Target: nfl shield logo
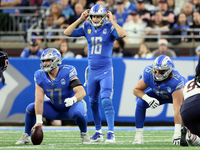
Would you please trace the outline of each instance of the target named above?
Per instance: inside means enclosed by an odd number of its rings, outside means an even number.
[[[107,29],[104,29],[103,32],[103,34],[107,34]]]
[[[87,33],[88,31],[88,34],[91,34],[91,29],[88,29]]]

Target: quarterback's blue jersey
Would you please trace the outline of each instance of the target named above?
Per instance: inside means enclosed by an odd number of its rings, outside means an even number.
[[[172,97],[171,95],[174,91],[179,90],[184,87],[184,86],[187,81],[184,77],[180,75],[178,71],[173,69],[172,71],[173,73],[173,77],[169,80],[165,82],[164,83],[155,81],[152,72],[152,66],[150,65],[145,68],[143,74],[143,79],[146,84],[147,85],[151,88],[156,95],[164,99],[171,99]]]
[[[85,36],[87,40],[88,46],[88,60],[89,68],[92,69],[98,69],[106,67],[112,67],[112,57],[113,43],[115,39],[119,37],[119,36],[116,30],[112,24],[110,23],[106,23],[101,27],[97,28],[99,29],[95,29],[95,27],[88,22],[85,22],[84,25],[85,26],[74,30],[70,36],[70,37],[74,37]]]
[[[68,65],[61,65],[63,66],[59,66],[59,71],[57,76],[55,80],[53,82],[50,78],[47,74],[47,73],[42,70],[39,70],[35,72],[34,77],[35,82],[43,89],[46,95],[51,101],[54,107],[59,111],[66,110],[66,107],[64,101],[66,98],[73,97],[75,93],[69,84],[72,78],[73,79],[76,75],[77,77],[77,72],[74,66]]]

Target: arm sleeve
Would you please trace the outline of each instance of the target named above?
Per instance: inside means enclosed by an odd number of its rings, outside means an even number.
[[[78,28],[74,30],[70,36],[71,37],[76,37],[85,36],[84,28],[82,27],[80,28]]]

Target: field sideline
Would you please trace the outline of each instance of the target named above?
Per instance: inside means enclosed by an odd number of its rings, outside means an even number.
[[[63,126],[61,127],[43,127],[44,134],[44,138],[42,144],[37,146],[33,145],[16,145],[14,144],[21,136],[24,131],[24,127],[5,127],[1,126],[0,129],[0,149],[7,150],[11,149],[14,150],[26,150],[24,149],[32,150],[36,149],[49,150],[62,150],[66,149],[73,150],[103,150],[101,149],[108,150],[118,150],[122,149],[127,150],[131,149],[140,150],[167,150],[188,149],[186,150],[200,149],[200,147],[194,147],[190,146],[188,147],[184,147],[176,146],[172,144],[172,139],[174,127],[144,127],[144,145],[131,145],[134,139],[135,133],[135,127],[115,127],[115,133],[117,144],[105,144],[104,142],[96,144],[86,145],[82,145],[81,142],[80,133],[78,127]],[[91,137],[95,132],[94,127],[88,127],[88,132]],[[105,127],[103,127],[104,139],[105,140],[107,132]]]

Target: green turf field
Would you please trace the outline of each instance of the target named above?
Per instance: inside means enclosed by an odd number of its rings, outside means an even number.
[[[23,150],[21,149],[32,150],[38,149],[45,150],[53,150],[60,149],[65,150],[63,149],[76,150],[94,150],[92,149],[99,150],[103,149],[108,150],[118,150],[123,149],[127,150],[131,149],[140,150],[159,150],[157,149],[163,150],[168,149],[166,150],[188,149],[186,150],[200,149],[200,147],[191,147],[193,146],[186,147],[174,146],[172,143],[173,130],[161,131],[151,130],[153,131],[144,131],[144,144],[142,145],[132,145],[132,143],[134,139],[135,131],[133,130],[119,130],[115,131],[115,134],[117,143],[115,144],[105,144],[104,142],[96,144],[86,145],[82,145],[81,143],[80,132],[77,130],[69,131],[71,130],[48,130],[48,128],[43,131],[44,133],[44,138],[42,144],[37,146],[30,144],[32,145],[17,145],[13,144],[22,136],[23,130],[5,130],[7,129],[1,130],[1,127],[0,130],[0,149],[6,150],[10,149],[17,150]],[[91,137],[93,135],[95,131],[89,129],[89,133]],[[106,130],[103,130],[103,133],[106,134]],[[106,137],[106,135],[105,134],[104,137],[104,141]]]

